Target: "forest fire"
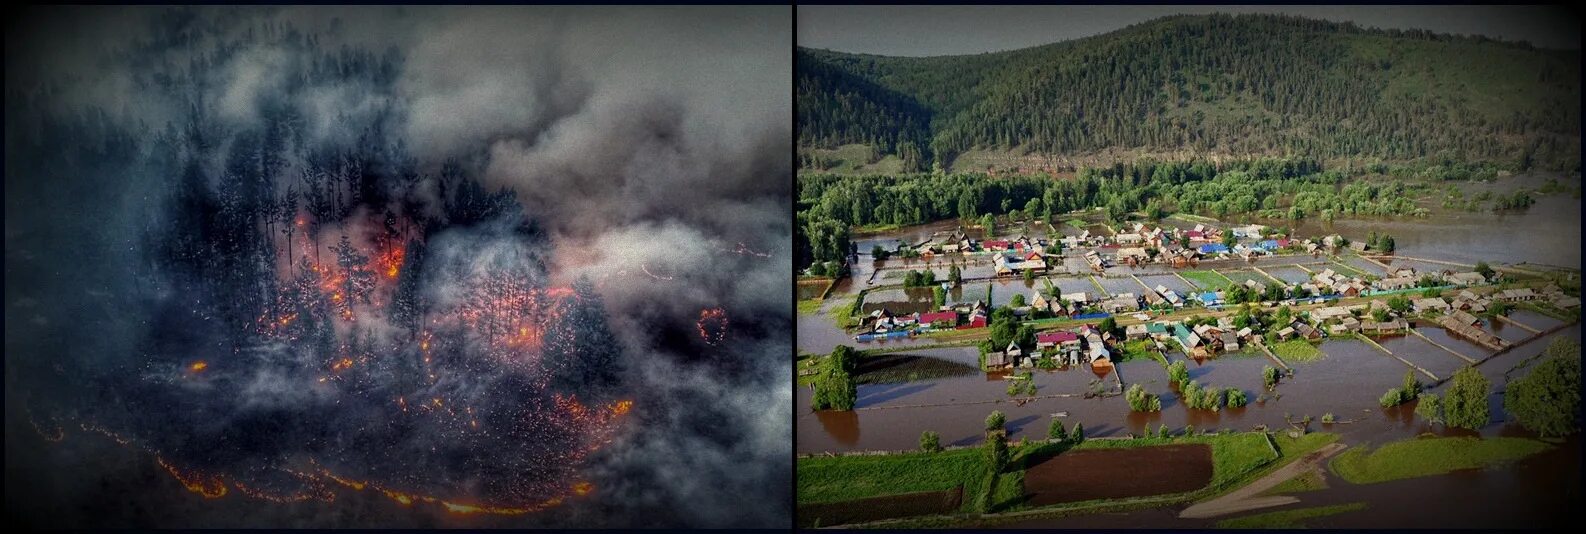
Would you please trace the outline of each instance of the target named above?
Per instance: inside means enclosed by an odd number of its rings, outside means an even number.
[[[728,321],[724,310],[720,308],[709,308],[701,311],[697,324],[698,330],[701,337],[707,344],[714,346],[724,340],[728,325]]]
[[[156,455],[156,462],[168,472],[187,489],[208,499],[220,498],[228,494],[228,488],[219,476],[207,476],[200,474],[185,472],[170,464],[161,456]]]
[[[404,247],[399,245],[391,247],[382,254],[378,260],[378,264],[381,271],[387,279],[394,280],[398,278],[404,261],[405,251]]]

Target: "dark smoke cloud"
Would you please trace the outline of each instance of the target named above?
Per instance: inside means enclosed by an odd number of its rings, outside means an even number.
[[[37,8],[6,23],[6,425],[8,518],[42,526],[783,526],[790,522],[791,389],[786,358],[791,351],[790,251],[790,8],[626,9],[528,8]],[[303,355],[281,346],[245,347],[249,368],[212,382],[172,382],[171,358],[152,360],[128,349],[169,341],[176,319],[143,313],[139,303],[180,301],[144,268],[150,257],[147,237],[169,231],[167,189],[182,172],[158,158],[40,145],[35,135],[64,120],[99,123],[148,143],[155,133],[185,128],[194,101],[206,118],[212,175],[239,161],[226,147],[246,145],[266,114],[293,109],[301,119],[293,134],[308,148],[399,147],[426,173],[409,194],[418,210],[437,211],[444,188],[435,178],[447,164],[469,170],[491,188],[510,187],[543,237],[529,241],[468,227],[432,237],[432,260],[461,272],[506,264],[543,269],[548,285],[593,281],[615,333],[627,396],[636,402],[632,421],[583,471],[599,487],[597,497],[524,517],[460,517],[430,510],[396,508],[379,496],[343,494],[333,503],[272,504],[231,497],[207,502],[183,490],[147,457],[73,430],[87,418],[142,438],[174,420],[195,421],[181,410],[207,410],[208,422],[193,435],[220,436],[242,424],[281,433],[282,448],[305,429],[260,418],[261,413],[318,407],[346,410],[345,425],[383,411],[338,405],[337,395],[298,385],[309,379]],[[234,46],[244,36],[288,31],[314,36],[315,49],[393,58],[395,72],[355,74],[300,87],[299,74],[314,68],[311,58],[286,45]],[[458,397],[488,400],[510,375],[486,374],[444,386]],[[359,213],[322,234],[348,233],[356,245],[367,247],[375,213]],[[722,309],[728,334],[716,345],[700,338],[701,313]],[[457,297],[459,276],[433,276],[423,286],[438,303]],[[198,62],[208,76],[192,86],[162,88],[161,79]],[[310,154],[282,154],[281,186],[309,167]],[[400,329],[378,315],[365,323],[378,339],[400,337]],[[244,467],[266,456],[222,450],[214,461]],[[404,434],[391,439],[410,450],[440,437]],[[168,405],[172,414],[134,413],[150,403]],[[372,369],[372,383],[381,384],[394,369]],[[47,442],[57,427],[72,431],[59,442]],[[183,338],[184,347],[225,341]]]

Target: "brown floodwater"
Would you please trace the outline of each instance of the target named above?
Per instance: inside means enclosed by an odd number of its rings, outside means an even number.
[[[801,387],[796,395],[799,408],[796,445],[798,453],[913,449],[922,431],[938,431],[944,444],[967,445],[982,440],[983,420],[993,409],[1005,413],[1011,438],[1043,438],[1054,415],[1067,426],[1082,422],[1089,436],[1117,436],[1142,433],[1146,424],[1180,430],[1189,424],[1201,429],[1247,430],[1262,424],[1274,429],[1285,425],[1285,417],[1313,416],[1312,429],[1340,433],[1350,442],[1379,442],[1413,436],[1434,429],[1413,419],[1413,404],[1385,410],[1378,405],[1379,397],[1390,388],[1399,386],[1410,367],[1357,339],[1336,339],[1321,344],[1325,357],[1312,362],[1291,362],[1296,376],[1283,382],[1263,400],[1262,369],[1276,365],[1263,355],[1227,355],[1202,361],[1188,360],[1191,378],[1206,386],[1245,390],[1250,406],[1213,412],[1187,409],[1169,384],[1164,367],[1152,359],[1117,363],[1116,370],[1125,384],[1141,384],[1147,391],[1162,396],[1162,412],[1132,413],[1122,397],[1081,398],[1096,377],[1088,368],[1033,372],[1039,395],[1073,394],[1063,398],[1042,398],[1020,404],[1007,395],[1003,375],[983,373],[905,383],[859,386],[859,410],[839,417],[808,411],[812,391]],[[1413,335],[1379,339],[1382,346],[1444,378],[1465,362]],[[1504,370],[1542,351],[1550,340],[1546,338],[1523,345],[1478,367],[1493,383],[1494,421],[1501,421],[1501,394]],[[974,365],[978,360],[976,347],[920,350],[909,354]],[[1430,327],[1422,327],[1426,336],[1475,358],[1490,353]],[[1576,324],[1548,337],[1566,336],[1579,341],[1582,330]],[[1319,419],[1331,412],[1339,422],[1324,426]],[[1112,377],[1105,379],[1109,390],[1117,387]],[[1186,359],[1177,353],[1168,355],[1169,360]],[[1482,432],[1496,432],[1495,425]]]
[[[1353,240],[1365,239],[1372,231],[1394,236],[1397,254],[1471,264],[1480,261],[1512,263],[1525,262],[1577,269],[1581,268],[1581,200],[1566,194],[1535,196],[1537,203],[1526,209],[1501,212],[1469,212],[1445,210],[1439,206],[1440,200],[1430,199],[1420,203],[1432,212],[1428,217],[1417,218],[1343,219],[1328,223],[1314,217],[1298,221],[1256,221],[1265,224],[1294,227],[1300,237],[1310,237],[1339,233]],[[1507,193],[1518,188],[1539,186],[1549,176],[1530,175],[1514,179],[1505,179],[1492,184],[1461,184],[1467,191],[1490,190]]]
[[[1310,429],[1338,433],[1347,445],[1383,443],[1430,432],[1445,435],[1473,435],[1426,425],[1413,416],[1415,402],[1384,410],[1377,398],[1401,382],[1409,366],[1357,339],[1336,339],[1321,344],[1325,357],[1313,362],[1291,362],[1296,375],[1265,393],[1260,371],[1274,364],[1263,355],[1236,355],[1189,362],[1192,378],[1207,386],[1242,388],[1251,400],[1249,407],[1213,412],[1187,409],[1168,382],[1164,368],[1152,359],[1118,363],[1115,371],[1125,384],[1138,383],[1164,400],[1162,412],[1132,413],[1122,397],[1080,398],[1097,375],[1087,368],[1033,372],[1039,395],[1072,394],[1076,396],[1016,402],[1006,394],[1005,373],[982,373],[899,384],[861,386],[859,411],[812,413],[808,387],[797,391],[796,451],[803,452],[916,449],[921,431],[937,431],[945,444],[968,445],[981,441],[984,417],[994,409],[1004,412],[1012,439],[1044,437],[1054,417],[1070,427],[1082,422],[1089,436],[1137,435],[1146,427],[1247,430],[1258,425],[1283,428],[1286,416],[1315,418]],[[1578,517],[1560,515],[1580,502],[1579,440],[1574,438],[1557,449],[1507,467],[1366,485],[1352,485],[1332,477],[1329,489],[1299,494],[1302,503],[1252,513],[1338,503],[1369,502],[1366,510],[1306,521],[1307,526],[1327,528],[1554,528]],[[1425,218],[1348,219],[1326,224],[1318,218],[1253,222],[1294,227],[1301,238],[1338,233],[1359,241],[1372,231],[1394,235],[1399,255],[1465,263],[1526,263],[1580,269],[1580,200],[1559,194],[1542,196],[1530,209],[1500,213],[1457,212],[1438,208],[1436,199],[1421,202],[1433,213]],[[1477,369],[1493,383],[1489,401],[1493,420],[1479,435],[1526,435],[1501,409],[1507,371],[1541,352],[1553,337],[1581,340],[1581,326],[1573,325],[1488,360]],[[1132,512],[1032,521],[1005,526],[1055,528],[1199,528],[1215,526],[1215,521],[1177,519],[1178,506]],[[1466,362],[1418,336],[1397,336],[1378,341],[1395,354],[1444,378]],[[1291,257],[1201,262],[1199,269],[1241,269],[1253,266],[1286,281],[1301,281],[1309,275],[1292,264],[1304,264],[1316,271],[1329,267],[1314,257]],[[803,351],[827,352],[838,344],[855,344],[825,316],[800,316],[798,348]],[[1095,293],[1098,282],[1111,292],[1143,290],[1133,279],[1059,275],[1048,279],[1065,292]],[[922,260],[869,262],[864,255],[853,279],[833,287],[833,299],[856,292],[876,269],[924,268]],[[886,235],[855,238],[863,256],[873,243],[914,242],[957,224],[950,221],[906,228]],[[1491,350],[1425,324],[1415,331],[1470,358],[1485,358]],[[1165,265],[1113,269],[1108,272],[1135,274],[1152,287],[1159,283],[1184,293],[1191,291]],[[1005,304],[1017,291],[1029,295],[1046,284],[1004,279],[991,283],[994,304]],[[1533,175],[1491,184],[1461,184],[1468,194],[1485,189],[1500,192],[1540,185],[1545,178]],[[1483,328],[1512,343],[1528,339],[1534,333],[1501,321],[1485,321]],[[975,364],[976,348],[922,350],[916,355]],[[1508,318],[1543,331],[1562,322],[1528,310],[1516,310]],[[954,302],[983,298],[988,284],[981,280],[950,296]],[[1383,275],[1380,265],[1349,256],[1338,262],[1369,274]],[[1389,263],[1433,271],[1452,267],[1396,257]],[[968,265],[965,277],[989,276],[990,265]],[[1268,280],[1253,271],[1226,273],[1235,279]],[[915,345],[925,340],[887,341],[885,346]],[[1080,260],[1068,262],[1074,272],[1089,270]],[[1338,418],[1333,425],[1318,422],[1326,412]],[[1062,224],[1053,233],[1078,233]],[[912,297],[877,302],[913,302]],[[1105,382],[1115,389],[1115,376]]]

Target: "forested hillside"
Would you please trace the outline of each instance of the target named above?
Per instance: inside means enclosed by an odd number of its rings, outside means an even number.
[[[1369,161],[1487,161],[1513,168],[1575,168],[1579,163],[1579,51],[1541,50],[1526,44],[1408,31],[1386,31],[1294,17],[1259,15],[1171,16],[1090,38],[1000,53],[932,58],[886,57],[800,49],[796,61],[802,169],[820,171],[844,163],[822,160],[819,151],[853,143],[872,146],[876,156],[896,154],[914,171],[949,164],[971,150],[1068,155],[1123,149],[1140,153],[1284,156]]]

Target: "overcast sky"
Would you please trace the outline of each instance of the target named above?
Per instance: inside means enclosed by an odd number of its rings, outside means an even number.
[[[1339,21],[1350,21],[1365,27],[1419,29],[1458,34],[1479,34],[1506,40],[1527,40],[1542,48],[1580,49],[1580,20],[1578,11],[1552,6],[1199,6],[798,6],[798,42],[800,46],[885,55],[920,56],[971,54],[1028,47],[1100,34],[1159,17],[1176,14],[1235,13],[1282,13]]]

